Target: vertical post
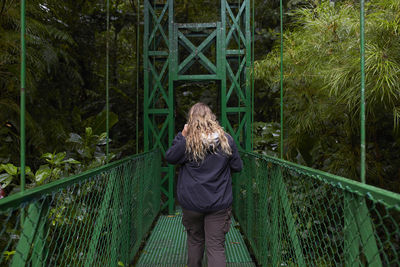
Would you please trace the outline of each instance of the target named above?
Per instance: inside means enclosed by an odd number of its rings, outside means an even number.
[[[46,246],[47,242],[46,238],[48,234],[49,228],[47,222],[48,217],[50,210],[49,206],[50,200],[47,198],[42,201],[41,207],[41,211],[34,240],[33,245],[33,250],[31,259],[32,261],[32,266],[45,266],[46,259],[45,255],[47,255],[48,251],[48,247]],[[31,214],[29,214],[29,219],[32,220]],[[39,204],[38,203],[34,204],[31,204],[31,206]]]
[[[135,195],[131,194],[131,204],[135,207],[133,210],[130,219],[134,222],[131,224],[132,230],[132,240],[140,240],[139,242],[135,241],[135,245],[130,251],[130,258],[134,258],[135,255],[141,244],[141,231],[143,222],[143,218],[141,210],[142,210],[140,199],[140,195],[142,190],[141,187],[141,181],[144,174],[143,171],[144,166],[143,162],[143,158],[138,158],[133,166],[132,171],[133,175],[133,179],[131,179],[131,184],[128,188],[132,188],[133,192],[137,192]]]
[[[344,199],[344,253],[346,266],[361,266],[362,264],[360,254],[364,254],[367,266],[371,266],[382,267],[382,262],[380,256],[378,247],[374,232],[374,227],[373,222],[370,216],[367,204],[365,198],[349,192],[345,192]]]
[[[115,179],[115,186],[113,194],[112,209],[110,209],[111,213],[110,215],[112,218],[111,243],[111,248],[110,246],[111,253],[110,262],[110,266],[118,266],[118,261],[122,261],[125,265],[127,263],[125,259],[126,253],[121,253],[123,249],[127,247],[127,245],[123,243],[123,239],[127,233],[123,231],[126,222],[120,222],[121,210],[125,207],[121,207],[119,199],[121,195],[121,188],[123,185],[123,179]],[[122,168],[126,169],[126,165]],[[124,176],[126,171],[124,171],[123,174]],[[123,214],[125,215],[125,209]]]
[[[360,43],[361,71],[361,99],[360,103],[361,107],[360,112],[360,117],[361,123],[360,127],[361,137],[361,170],[360,168],[361,174],[361,182],[366,184],[366,165],[365,161],[366,161],[365,138],[365,26],[364,13],[365,0],[361,0],[360,7]]]
[[[137,226],[138,232],[137,230],[138,236],[138,240],[142,240],[143,238],[143,233],[144,214],[143,201],[144,203],[143,195],[147,192],[143,192],[143,182],[145,174],[144,168],[145,168],[146,159],[142,158],[140,162],[140,169],[137,183],[138,185],[138,194],[137,198],[138,202],[137,207],[138,205],[138,216],[139,218]]]
[[[246,64],[245,73],[246,77],[245,86],[245,96],[246,110],[245,115],[246,125],[244,130],[244,134],[245,140],[244,139],[245,147],[245,151],[251,151],[251,133],[252,135],[251,126],[251,114],[252,110],[251,105],[251,95],[252,97],[251,88],[251,62],[252,56],[251,37],[250,16],[251,12],[250,11],[251,7],[250,4],[250,0],[245,0],[245,17],[244,15],[245,21],[245,33],[246,41],[245,45],[246,53]],[[240,46],[239,49],[240,52]],[[240,41],[240,36],[239,39]]]
[[[216,62],[217,72],[216,70],[217,77],[221,78],[220,91],[222,87],[222,80],[225,79],[225,74],[224,69],[226,68],[225,61],[225,39],[223,38],[224,34],[222,29],[223,27],[223,22],[217,22],[217,26],[216,31],[217,31],[216,42],[217,55],[216,56],[217,58]]]
[[[255,54],[254,47],[255,30],[254,32],[255,26],[255,0],[252,0],[252,35],[251,40],[252,44],[252,48],[251,53],[252,51],[251,63],[252,67],[251,84],[251,134],[251,151],[253,151],[254,147],[254,131],[253,127],[254,123],[254,106],[255,100],[254,102],[255,88],[254,73],[255,69],[254,62],[255,59],[254,52]]]
[[[284,183],[282,170],[278,167],[277,177],[276,175],[277,182],[276,186],[279,191],[280,203],[282,204],[283,212],[284,217],[286,221],[287,229],[289,233],[289,237],[293,246],[296,257],[297,262],[299,266],[307,266],[304,259],[303,250],[300,241],[297,235],[297,228],[295,220],[290,207],[291,203],[289,200],[287,191],[285,183]]]
[[[269,230],[271,229],[270,218],[270,211],[269,206],[270,199],[269,201],[268,195],[272,192],[268,189],[270,188],[271,179],[269,179],[269,169],[267,166],[260,162],[260,164],[256,171],[258,176],[257,180],[259,181],[260,185],[260,198],[261,198],[259,210],[260,210],[259,222],[258,225],[261,226],[257,233],[260,237],[260,250],[258,253],[262,266],[267,266],[272,262],[268,255],[271,248],[268,243],[269,238]]]
[[[169,61],[169,77],[168,84],[169,88],[168,93],[168,105],[169,109],[168,114],[168,121],[169,125],[168,134],[168,146],[171,146],[174,136],[174,129],[175,131],[174,122],[174,78],[174,74],[171,70],[171,67],[174,62]],[[174,166],[170,165],[168,167],[168,180],[169,178],[168,185],[168,208],[169,214],[173,214],[174,212]],[[170,49],[175,46],[173,45],[174,29],[174,0],[168,0],[168,11],[169,19],[168,17],[169,27],[169,36],[168,45]],[[176,53],[179,51],[172,51],[170,50],[168,60],[171,60],[171,52]]]
[[[279,192],[278,180],[279,170],[279,166],[275,165],[272,167],[271,180],[271,193],[272,197],[271,202],[271,214],[272,222],[271,233],[270,246],[272,257],[272,262],[271,266],[278,266],[281,258],[280,253],[281,253],[280,248],[280,225],[281,219],[280,221],[279,200],[279,194],[282,192]]]
[[[280,0],[280,42],[281,40],[280,49],[280,127],[280,156],[283,160],[283,147],[284,149],[283,140],[283,90],[283,5],[282,0]]]
[[[172,143],[174,136],[174,83],[175,72],[170,70],[176,65],[175,60],[171,54],[176,55],[177,52],[173,43],[174,31],[173,0],[167,0],[162,4],[155,1],[144,0],[144,23],[143,52],[144,78],[144,145],[145,151],[155,148],[160,148],[161,152],[165,152]],[[162,193],[166,195],[167,200],[163,203],[163,208],[168,207],[169,212],[173,214],[174,206],[174,167],[165,163],[162,168],[164,176],[162,183],[164,187]],[[155,118],[160,118],[164,119],[161,131],[158,128],[159,121]],[[163,69],[160,73],[156,65],[161,62],[164,63]],[[163,78],[166,71],[168,80]],[[160,45],[164,41],[167,47]],[[166,103],[159,104],[160,99]],[[168,27],[168,36],[165,32]]]
[[[344,223],[343,227],[344,235],[344,256],[345,266],[360,266],[359,258],[360,239],[355,215],[353,214],[357,213],[357,209],[354,204],[356,204],[352,194],[344,190],[343,206],[344,212]]]
[[[253,233],[254,228],[253,226],[255,215],[254,199],[253,196],[254,195],[253,188],[253,179],[255,179],[255,174],[256,168],[255,159],[253,156],[248,163],[250,167],[250,169],[246,178],[246,193],[247,197],[246,202],[247,209],[246,214],[247,220],[246,235],[249,241],[254,244],[255,240],[255,237]],[[253,246],[254,248],[257,246]]]
[[[251,113],[252,109],[251,74],[251,64],[252,52],[250,16],[251,12],[250,7],[250,0],[239,0],[237,4],[225,0],[221,0],[221,17],[224,48],[227,51],[219,51],[219,53],[224,53],[224,64],[226,65],[221,67],[221,114],[222,126],[226,128],[234,138],[239,148],[247,151],[251,150],[251,127],[252,117]],[[228,118],[228,112],[230,116],[233,114],[238,116],[238,128],[236,132]],[[232,69],[228,60],[237,56],[238,62],[238,70]],[[232,39],[236,40],[238,45],[237,49],[231,50],[229,46]],[[230,101],[233,94],[237,94],[238,100],[238,107]],[[227,78],[231,79],[231,88],[227,90]],[[233,12],[232,9],[237,9],[238,13]],[[246,81],[242,84],[243,78]],[[229,103],[235,106],[228,106]],[[228,30],[228,35],[225,34]]]
[[[149,98],[150,89],[149,88],[149,70],[148,61],[149,33],[149,25],[150,21],[149,20],[150,16],[149,11],[149,0],[144,0],[144,29],[143,52],[143,58],[144,80],[144,106],[143,104],[144,112],[143,124],[144,136],[144,151],[149,151],[149,131],[148,127],[149,116],[148,112]]]
[[[221,115],[221,122],[222,126],[226,129],[227,125],[227,118],[226,107],[227,103],[226,96],[226,63],[227,65],[225,52],[226,50],[226,2],[225,0],[221,0],[220,4],[221,18],[221,36],[220,41],[222,45],[221,49],[220,51],[222,60],[221,63],[220,67],[218,69],[221,73],[220,72],[221,78],[221,111],[220,109]]]
[[[45,248],[45,244],[46,240],[40,239],[44,237],[44,230],[46,218],[48,214],[49,210],[49,206],[47,200],[43,198],[43,200],[30,204],[28,210],[28,215],[29,219],[25,220],[22,223],[21,230],[22,228],[21,236],[16,246],[15,251],[17,252],[13,258],[10,266],[14,267],[25,266],[28,264],[29,258],[31,256],[32,261],[36,263],[44,263],[43,252]],[[29,255],[33,244],[33,251],[39,254]]]
[[[106,3],[107,23],[106,52],[106,163],[110,162],[109,161],[109,48],[110,18],[110,7],[109,0],[107,0]]]
[[[246,104],[247,96],[247,74],[248,72],[247,67],[248,67],[247,63],[247,53],[246,53],[243,60],[246,60],[246,63],[243,71],[239,70],[238,76],[238,80],[237,82],[239,86],[238,90],[243,91],[242,81],[242,77],[244,77],[245,81],[244,92],[245,99],[242,100],[244,100]],[[239,18],[238,22],[237,31],[238,36],[237,41],[238,46],[237,48],[239,52],[241,49],[241,40],[239,32],[242,32],[242,28],[243,16],[238,14]],[[247,122],[245,128],[242,133],[242,138],[241,138],[239,133],[238,139],[239,143],[243,143],[244,146],[247,151],[246,142],[246,130]],[[237,56],[237,63],[239,67],[241,64],[242,54],[241,56],[240,51]],[[238,119],[238,124],[240,128],[241,122],[241,113],[239,110],[237,113]],[[237,0],[238,10],[238,12],[241,8],[241,0]],[[247,42],[247,38],[244,43],[243,45],[243,49],[246,49]],[[240,98],[237,105],[238,110],[239,108],[240,110],[241,104]],[[246,36],[247,37],[247,32],[246,23],[244,27]],[[247,116],[243,116],[243,120],[246,120]],[[240,131],[243,129],[237,129]],[[245,14],[245,16],[247,11],[246,9]],[[232,6],[229,7],[232,9]],[[243,1],[247,2],[247,0]],[[230,5],[230,3],[227,4]]]
[[[121,199],[122,197],[122,214],[120,214],[122,222],[122,230],[120,236],[121,239],[120,252],[122,262],[127,266],[129,266],[129,263],[134,259],[130,257],[131,254],[132,242],[134,239],[133,233],[134,233],[133,221],[131,218],[133,211],[131,204],[132,194],[132,190],[134,189],[133,182],[135,178],[131,175],[135,173],[134,168],[134,162],[127,163],[124,167],[121,183],[122,188],[118,189],[122,191]]]
[[[21,169],[20,174],[21,192],[25,192],[25,150],[26,146],[25,127],[25,99],[26,95],[25,91],[26,85],[26,43],[25,39],[26,27],[26,16],[25,18],[26,12],[26,0],[21,0],[21,84],[20,107],[20,161]]]
[[[136,41],[136,154],[140,153],[139,152],[139,124],[138,126],[139,121],[138,116],[139,118],[139,73],[140,67],[139,69],[140,59],[140,9],[140,0],[137,0],[137,27],[136,32],[137,30]]]
[[[84,266],[94,266],[96,261],[98,252],[97,249],[98,244],[100,241],[105,220],[110,216],[109,212],[109,208],[112,203],[112,196],[113,196],[117,178],[117,169],[114,169],[109,172],[108,177],[108,181],[106,178],[107,187],[106,187],[104,196],[101,202],[98,214],[94,223],[94,228],[92,232],[92,236],[91,236],[89,245],[86,260]]]

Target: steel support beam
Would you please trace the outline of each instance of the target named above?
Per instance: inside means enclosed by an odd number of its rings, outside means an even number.
[[[174,123],[174,81],[220,81],[221,86],[220,121],[225,130],[231,134],[240,149],[249,151],[251,147],[251,83],[250,79],[251,55],[250,6],[250,0],[241,0],[231,4],[226,0],[221,0],[221,16],[219,22],[199,23],[174,23],[174,0],[166,0],[162,3],[156,3],[150,0],[144,0],[144,7],[144,132],[144,144],[146,152],[157,147],[164,153],[171,144],[175,134]],[[168,207],[169,214],[174,212],[174,168],[164,163],[163,170],[163,191],[164,208]],[[199,64],[203,66],[207,73],[193,73],[193,67]],[[210,48],[215,49],[215,53],[211,53],[213,58],[209,58],[206,53]],[[203,38],[200,44],[193,42],[191,38]],[[190,54],[180,60],[183,52]]]

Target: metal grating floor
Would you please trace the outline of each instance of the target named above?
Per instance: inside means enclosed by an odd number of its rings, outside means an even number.
[[[186,266],[187,253],[186,242],[186,233],[181,222],[182,216],[179,210],[175,216],[160,216],[158,221],[151,234],[144,248],[136,265],[138,267],[152,266],[165,267],[182,267]],[[236,223],[232,217],[232,224],[229,232],[226,237],[226,244],[227,266],[230,267],[255,267],[242,237],[238,229],[235,227]],[[203,265],[203,266],[207,266],[205,260]]]

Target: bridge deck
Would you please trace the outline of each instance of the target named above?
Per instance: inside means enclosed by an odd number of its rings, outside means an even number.
[[[186,266],[187,253],[186,242],[186,233],[181,222],[182,216],[179,210],[175,216],[160,216],[158,221],[149,238],[136,265],[138,267],[152,266],[175,267],[182,267]],[[255,265],[252,260],[246,246],[242,236],[236,226],[238,224],[232,219],[232,226],[226,238],[226,242],[227,266],[232,267],[254,267]],[[204,260],[203,266],[207,266]]]

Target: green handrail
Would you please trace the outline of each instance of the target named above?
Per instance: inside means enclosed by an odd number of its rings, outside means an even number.
[[[244,164],[244,170],[233,177],[234,207],[234,213],[242,229],[259,264],[266,266],[396,266],[400,264],[400,256],[399,243],[397,238],[400,234],[400,194],[391,192],[355,181],[276,158],[245,152],[241,153]]]
[[[343,177],[319,170],[308,167],[285,160],[266,155],[262,155],[250,152],[242,152],[255,158],[276,164],[281,166],[288,170],[295,171],[301,173],[310,177],[310,179],[314,179],[322,181],[331,184],[331,185],[339,188],[343,188],[343,190],[351,190],[361,196],[368,196],[374,199],[391,208],[394,208],[400,211],[400,194],[396,193],[383,189],[373,186],[365,184]]]
[[[161,208],[160,190],[161,186],[161,156],[159,151],[153,151],[128,157],[89,171],[15,194],[0,200],[0,265],[25,266],[87,266],[118,266],[130,264],[139,248],[141,243]],[[26,218],[21,222],[23,210]]]

